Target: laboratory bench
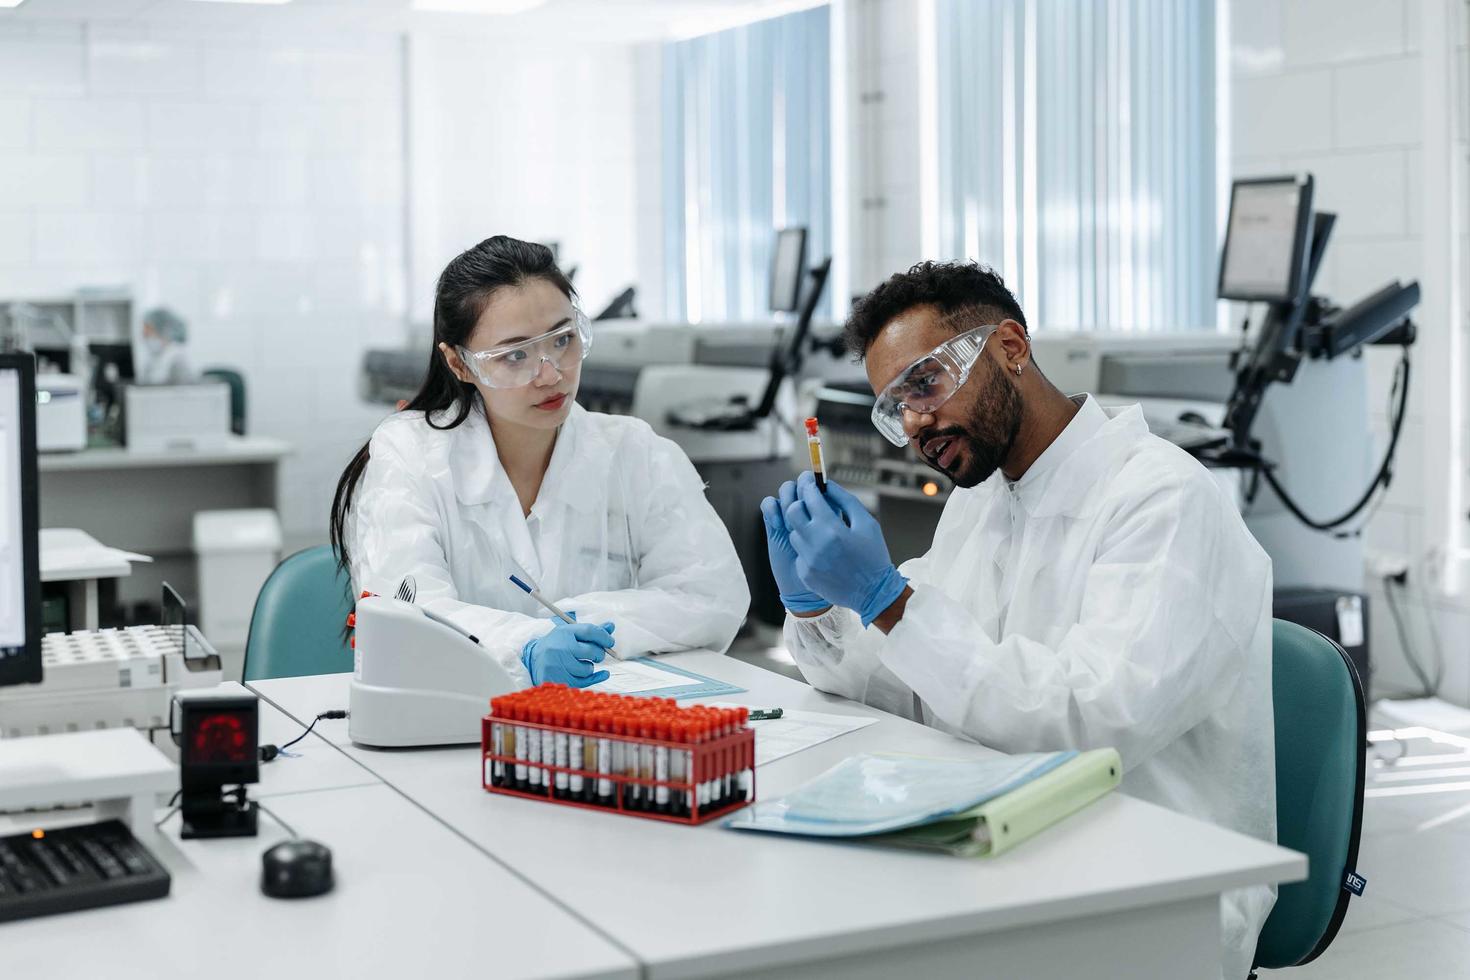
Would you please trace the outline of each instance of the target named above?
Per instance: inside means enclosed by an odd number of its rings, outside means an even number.
[[[153,564],[135,567],[131,577],[118,583],[118,599],[124,602],[157,601],[161,581],[170,581],[184,596],[198,596],[192,538],[192,518],[196,511],[278,507],[278,463],[293,450],[289,442],[257,436],[232,437],[221,445],[207,449],[137,450],[124,447],[90,448],[74,452],[43,453],[38,457],[41,526],[79,528],[112,547],[153,557]]]
[[[522,881],[531,884],[611,943],[633,955],[646,977],[741,976],[859,977],[1026,976],[1033,978],[1091,976],[1219,977],[1219,896],[1234,888],[1299,880],[1307,873],[1305,857],[1116,792],[998,858],[976,860],[724,830],[717,822],[694,828],[490,794],[482,789],[479,746],[375,751],[351,743],[346,721],[322,720],[314,731],[343,754]],[[757,771],[757,797],[768,799],[790,791],[850,755],[878,750],[977,759],[993,751],[872,708],[819,692],[800,682],[714,653],[694,652],[666,657],[668,662],[748,689],[724,701],[877,717],[877,723],[765,765]],[[348,707],[349,674],[251,682],[263,699],[304,725],[322,711]]]
[[[228,980],[267,977],[448,977],[493,976],[635,978],[640,974],[635,959],[433,815],[313,733],[262,769],[249,794],[263,805],[257,837],[180,840],[178,812],[160,807],[158,836],[143,842],[172,874],[170,895],[160,899],[0,924],[0,974],[23,978],[106,977],[110,980],[156,980],[160,977],[203,975]],[[320,897],[286,900],[265,897],[259,888],[264,850],[290,836],[288,829],[331,848],[337,887]],[[260,743],[284,744],[304,732],[302,725],[263,702],[260,711]],[[23,816],[0,816],[0,834],[27,830]],[[65,824],[63,817],[44,821],[49,828]],[[88,811],[76,811],[79,821],[91,820]]]

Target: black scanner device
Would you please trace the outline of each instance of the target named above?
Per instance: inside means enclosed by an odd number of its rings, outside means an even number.
[[[314,841],[298,839],[283,842],[266,850],[262,857],[261,890],[268,896],[279,898],[302,898],[324,894],[334,887],[331,850],[325,846]]]

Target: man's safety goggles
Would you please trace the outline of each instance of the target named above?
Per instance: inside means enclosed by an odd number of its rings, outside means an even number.
[[[459,348],[460,356],[483,385],[492,388],[514,388],[529,384],[540,374],[542,363],[550,363],[557,372],[564,373],[583,360],[590,349],[592,337],[589,319],[581,311],[574,308],[571,318],[552,330],[524,341],[479,351]]]
[[[871,414],[873,425],[894,445],[902,448],[909,440],[903,426],[903,414],[906,409],[919,414],[930,414],[950,399],[965,383],[989,336],[997,329],[997,325],[986,325],[966,331],[941,344],[900,372],[877,396]]]

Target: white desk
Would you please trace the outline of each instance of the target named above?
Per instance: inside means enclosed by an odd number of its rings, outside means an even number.
[[[197,510],[277,507],[277,473],[279,461],[291,452],[291,445],[277,439],[235,436],[216,450],[145,452],[121,448],[86,449],[75,453],[41,453],[38,463],[41,497],[41,525],[47,527],[79,527],[116,548],[151,555],[156,561],[118,585],[120,601],[158,600],[160,581],[169,580],[184,596],[198,595],[192,545],[192,517]]]
[[[84,531],[74,528],[42,528],[38,534],[42,583],[68,582],[72,607],[80,606],[83,612],[80,622],[72,621],[69,627],[90,630],[99,629],[98,580],[125,577],[131,574],[131,562]]]
[[[690,828],[487,794],[480,785],[478,748],[369,751],[348,742],[346,721],[322,722],[317,731],[431,813],[630,949],[652,978],[727,974],[832,977],[948,976],[1045,977],[1106,976],[1217,977],[1219,966],[1218,896],[1231,888],[1304,878],[1304,857],[1116,793],[998,859],[977,861],[727,831],[716,825]],[[989,755],[989,750],[851,702],[821,694],[799,682],[717,655],[694,652],[670,661],[747,687],[750,693],[725,700],[880,717],[879,723],[763,767],[756,776],[760,797],[780,795],[855,752],[891,750],[960,757]],[[248,685],[300,720],[347,704],[347,674],[256,682]]]
[[[164,899],[0,925],[5,975],[24,978],[103,977],[115,980],[205,975],[224,978],[301,977],[638,976],[632,959],[387,786],[378,784],[272,797],[266,805],[299,834],[330,846],[338,885],[319,898],[286,901],[264,897],[259,888],[262,852],[287,836],[268,814],[261,814],[259,837],[180,841],[177,814],[164,824],[165,839],[151,848],[173,874],[171,894]]]
[[[261,781],[250,793],[270,810],[259,815],[259,837],[184,841],[178,838],[179,816],[172,815],[148,846],[174,876],[166,899],[0,924],[0,975],[29,978],[100,977],[134,980],[193,975],[254,980],[260,977],[578,976],[635,978],[638,966],[630,956],[313,733],[291,749],[301,754],[261,766]],[[338,886],[319,898],[289,901],[267,898],[259,889],[262,852],[287,837],[276,816],[301,835],[331,847]],[[282,743],[301,733],[303,726],[262,702],[260,741]],[[17,818],[0,818],[0,834],[26,829]],[[58,827],[74,812],[42,824]]]

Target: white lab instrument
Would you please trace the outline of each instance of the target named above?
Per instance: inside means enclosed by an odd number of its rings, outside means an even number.
[[[87,391],[85,380],[79,376],[52,373],[38,375],[36,379],[37,397],[36,423],[37,431],[37,450],[43,452],[77,451],[85,448],[87,433],[86,407]]]
[[[130,450],[149,452],[210,449],[222,446],[232,439],[230,393],[229,385],[218,382],[203,382],[198,384],[128,385],[123,390],[124,442]]]
[[[180,690],[217,686],[222,678],[218,655],[194,627],[189,625],[182,644],[178,626],[136,626],[123,629],[48,634],[42,638],[43,683],[0,688],[0,738],[8,739],[26,736],[97,729],[130,727],[144,729],[167,725],[170,701]]]
[[[914,589],[901,622],[889,633],[863,628],[855,613],[841,608],[807,619],[786,618],[785,644],[812,686],[918,719],[1008,753],[1115,745],[1128,767],[1123,789],[1132,795],[1265,840],[1275,840],[1270,634],[1272,594],[1270,562],[1224,494],[1192,458],[1149,434],[1137,407],[1108,415],[1090,398],[1071,422],[1013,486],[998,472],[981,485],[951,494],[927,554],[901,564]],[[1225,897],[1224,939],[1242,976],[1273,897],[1264,888]]]
[[[126,729],[74,732],[20,739],[0,739],[0,810],[41,809],[89,803],[97,820],[122,819],[141,842],[155,838],[154,813],[159,795],[176,790],[180,782],[177,767],[140,732]]]
[[[376,595],[359,600],[356,607],[354,673],[349,692],[349,736],[354,742],[371,747],[397,747],[470,743],[478,742],[490,699],[523,686],[476,638],[407,601]]]

